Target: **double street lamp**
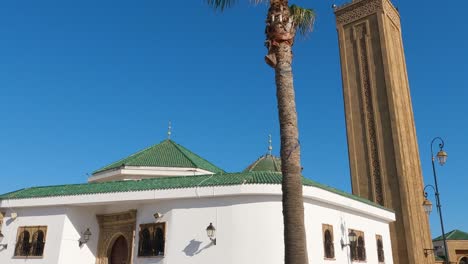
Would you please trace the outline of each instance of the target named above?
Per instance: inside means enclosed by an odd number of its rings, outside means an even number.
[[[430,187],[434,189],[436,200],[436,205],[440,220],[442,235],[444,245],[445,259],[445,263],[448,264],[450,263],[448,252],[447,245],[444,228],[442,213],[440,200],[440,196],[438,188],[438,184],[437,179],[435,167],[435,158],[437,158],[439,164],[442,166],[445,164],[448,156],[446,152],[443,149],[444,145],[444,141],[439,137],[437,137],[432,140],[431,145],[431,150],[432,166],[434,179],[435,187],[431,185],[427,185],[424,189],[424,195],[425,199],[424,200],[423,205],[425,212],[429,215],[432,211],[432,204],[427,197],[428,195],[426,191],[427,188]],[[434,156],[433,147],[435,141],[439,141],[439,147],[440,149],[436,156]],[[427,249],[424,250],[427,252]]]

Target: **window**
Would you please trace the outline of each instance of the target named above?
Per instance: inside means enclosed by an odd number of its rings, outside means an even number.
[[[45,236],[43,231],[41,230],[40,230],[35,233],[34,234],[32,238],[32,242],[31,255],[34,256],[42,256],[43,254],[45,242],[44,239]]]
[[[5,214],[4,212],[0,212],[0,232],[1,234],[3,223],[3,221]]]
[[[356,242],[352,243],[351,244],[351,259],[354,261],[365,261],[366,259],[365,242],[364,237],[364,233],[361,231],[353,230],[356,234],[357,235],[357,239]]]
[[[19,227],[18,232],[16,243],[14,256],[17,257],[30,257],[28,256],[42,257],[43,255],[45,244],[45,239],[47,230],[47,226],[31,226],[27,227]]]
[[[153,223],[151,224],[144,224],[140,225],[139,235],[139,239],[138,256],[143,257],[162,256],[164,255],[165,241],[165,223]]]
[[[383,247],[382,238],[380,235],[376,235],[377,250],[378,260],[379,263],[383,263],[385,260]]]
[[[322,226],[323,235],[324,253],[324,254],[325,259],[334,259],[335,255],[334,254],[333,233],[333,227],[332,225],[324,224]]]

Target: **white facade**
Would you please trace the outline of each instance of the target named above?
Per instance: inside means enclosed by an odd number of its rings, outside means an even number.
[[[215,174],[209,171],[198,168],[186,168],[164,167],[133,166],[124,166],[114,169],[107,170],[93,174],[88,180],[88,182],[102,182],[106,181],[127,180],[136,180],[140,179],[160,177],[175,176],[189,176],[202,175]]]
[[[280,185],[247,185],[242,185],[115,193],[9,200],[0,200],[0,211],[7,213],[1,230],[5,237],[1,243],[8,244],[8,248],[0,251],[0,264],[28,263],[95,264],[98,247],[99,227],[96,215],[133,210],[137,210],[136,231],[140,224],[156,222],[153,215],[156,211],[164,215],[157,221],[166,223],[166,240],[164,257],[138,257],[138,234],[134,238],[132,259],[134,264],[146,263],[195,264],[257,264],[261,263],[276,264],[284,263],[283,236],[283,223]],[[394,213],[317,187],[304,186],[305,222],[306,226],[309,263],[351,263],[348,246],[341,248],[341,240],[348,244],[347,235],[350,229],[364,232],[367,263],[378,263],[377,256],[376,235],[380,235],[383,240],[386,264],[393,264],[388,223],[395,220]],[[47,237],[43,257],[15,258],[14,253],[18,226],[47,225]],[[333,225],[335,258],[332,260],[324,259],[322,224]],[[216,246],[207,238],[206,229],[210,222],[216,227]],[[89,228],[92,234],[89,240],[81,249],[78,244],[82,232]],[[11,219],[11,212],[17,213],[17,219]]]

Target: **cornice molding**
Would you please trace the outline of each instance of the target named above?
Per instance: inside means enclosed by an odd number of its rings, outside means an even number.
[[[400,17],[398,12],[391,2],[390,0],[360,0],[349,3],[337,8],[335,11],[337,25],[345,25],[366,17],[370,15],[375,13],[382,12],[386,14],[392,22],[399,26],[400,24]]]

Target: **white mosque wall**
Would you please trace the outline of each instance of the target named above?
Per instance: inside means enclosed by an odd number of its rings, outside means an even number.
[[[306,201],[305,206],[305,219],[307,236],[308,250],[310,258],[310,263],[351,263],[350,256],[349,246],[341,247],[341,241],[349,245],[348,234],[351,229],[364,232],[365,246],[367,258],[365,262],[372,264],[378,264],[376,235],[382,236],[386,264],[393,263],[389,227],[387,222],[361,213],[357,213],[347,209],[334,206],[326,206],[320,202],[314,201]],[[325,260],[322,231],[322,224],[332,225],[334,234],[333,238],[334,242],[335,260]]]
[[[7,249],[0,250],[0,264],[12,264],[27,263],[44,264],[59,263],[58,261],[60,253],[63,249],[63,242],[64,222],[66,215],[66,208],[62,207],[51,207],[49,208],[26,208],[10,209],[6,210],[6,216],[3,223],[2,232],[4,235],[4,240],[0,243],[8,245]],[[14,257],[15,248],[18,228],[24,226],[47,226],[46,243],[44,250],[43,257],[39,258],[35,257]],[[15,213],[19,216],[15,219],[11,218],[11,213]]]
[[[64,220],[64,227],[62,235],[62,246],[60,252],[60,257],[57,263],[70,264],[95,264],[96,260],[98,239],[93,239],[79,247],[79,240],[82,239],[82,234],[88,227],[95,238],[97,238],[99,234],[99,226],[97,221],[96,214],[99,209],[98,207],[69,207],[66,211],[66,217]]]
[[[133,264],[157,263],[202,264],[256,264],[261,263],[278,264],[283,263],[283,228],[281,196],[278,191],[260,195],[246,192],[239,192],[235,195],[214,196],[214,188],[201,188],[195,197],[181,194],[179,199],[156,199],[135,199],[124,201],[112,202],[97,199],[95,204],[88,203],[57,207],[48,206],[18,209],[18,219],[4,225],[2,230],[9,245],[7,250],[0,251],[0,263],[29,263],[94,264],[97,253],[97,245],[99,230],[96,214],[113,213],[136,209],[137,213],[136,235],[133,247]],[[347,242],[348,229],[364,231],[367,257],[367,264],[377,263],[376,235],[381,235],[383,240],[386,264],[392,264],[390,240],[388,223],[393,216],[390,212],[340,196],[327,192],[321,193],[315,190],[305,190],[305,217],[309,263],[350,263],[349,247],[341,248],[341,239]],[[44,257],[40,259],[17,259],[13,258],[17,227],[29,225],[47,225],[48,229]],[[155,212],[163,213],[163,217],[157,221],[166,222],[166,244],[164,257],[138,257],[138,229],[140,224],[156,222],[153,216]],[[333,225],[335,260],[324,260],[324,252],[322,232],[322,224]],[[217,228],[217,245],[213,244],[206,235],[206,227],[211,223]],[[81,233],[88,228],[92,231],[92,236],[88,243],[80,248],[78,243]],[[123,194],[114,194],[117,200]],[[9,222],[9,213],[4,221]]]

